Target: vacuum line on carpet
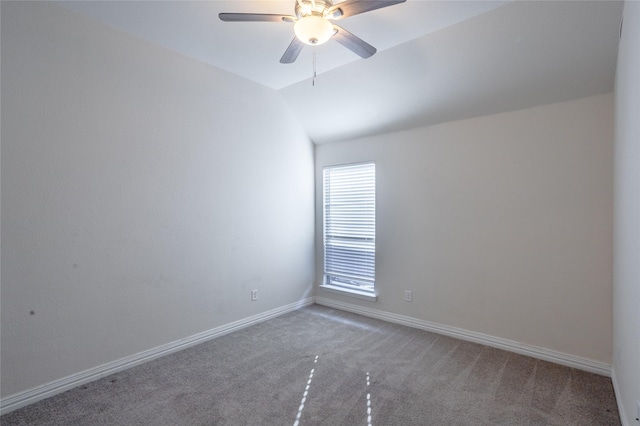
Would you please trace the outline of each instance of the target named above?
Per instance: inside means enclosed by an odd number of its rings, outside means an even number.
[[[315,370],[316,369],[312,368],[309,376],[305,390],[303,394],[299,408],[294,425],[295,426],[299,426],[300,417],[301,417],[308,394]],[[316,364],[319,356],[317,354],[314,360],[314,364]]]

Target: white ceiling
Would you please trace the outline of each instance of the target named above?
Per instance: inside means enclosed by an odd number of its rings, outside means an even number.
[[[613,89],[619,29],[623,5],[620,1],[439,1],[415,0],[347,18],[338,22],[341,26],[375,46],[379,51],[370,59],[362,59],[332,40],[316,48],[317,76],[314,87],[311,83],[313,71],[313,48],[306,46],[294,64],[284,65],[278,61],[293,38],[292,24],[265,22],[241,23],[220,22],[217,15],[221,12],[271,13],[293,15],[294,1],[62,1],[62,5],[125,31],[279,91],[299,119],[313,142],[323,143],[529,107],[608,92]]]

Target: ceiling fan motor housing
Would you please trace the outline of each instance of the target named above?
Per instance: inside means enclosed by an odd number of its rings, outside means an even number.
[[[332,0],[316,0],[313,2],[310,0],[302,0],[296,2],[295,9],[295,13],[298,19],[302,18],[302,17],[314,15],[326,18],[332,18],[329,16],[324,16],[325,12],[328,8],[332,6]]]

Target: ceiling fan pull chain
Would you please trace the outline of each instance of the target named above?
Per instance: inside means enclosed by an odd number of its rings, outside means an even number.
[[[316,70],[316,48],[314,45],[313,50],[313,73],[312,86],[315,86],[315,80],[317,75]]]

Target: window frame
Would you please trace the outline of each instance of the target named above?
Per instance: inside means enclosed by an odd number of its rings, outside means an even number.
[[[367,300],[377,300],[375,280],[376,234],[376,164],[374,160],[364,162],[330,165],[324,166],[322,170],[322,210],[323,282],[320,287],[331,292],[345,294]],[[333,216],[334,224],[327,209],[331,210],[331,206],[340,205],[345,206],[344,201],[356,203],[348,205],[356,212],[357,220],[362,220],[365,226],[358,225],[354,228],[352,217],[345,222],[345,216],[340,210]],[[344,193],[335,196],[335,202],[331,202],[331,180],[327,173],[333,170],[337,175],[334,187],[334,192],[344,190],[344,185],[350,186],[365,195],[356,200],[349,199],[353,194],[349,193],[345,198]],[[348,274],[328,266],[328,259],[327,250],[328,246],[333,246],[335,254],[335,248],[341,246],[352,254],[341,253],[338,249],[336,256],[332,259],[334,265],[339,264],[344,268],[349,269]],[[353,175],[351,180],[340,179],[340,172]],[[368,179],[367,174],[373,174],[372,181],[362,181],[363,177]],[[349,275],[355,271],[362,273],[361,279],[356,275]],[[344,281],[335,281],[335,277],[344,277]],[[358,260],[354,264],[352,258],[353,253]],[[348,258],[347,265],[340,262]],[[349,284],[348,279],[359,284]],[[333,236],[328,235],[328,232],[334,232]],[[336,225],[336,219],[340,224]]]

